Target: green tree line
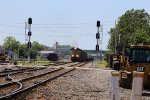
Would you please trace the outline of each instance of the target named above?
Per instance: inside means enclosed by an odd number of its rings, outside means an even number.
[[[118,44],[119,40],[119,35],[120,37],[120,43],[126,45],[136,45],[142,43],[150,43],[150,16],[144,9],[140,10],[136,10],[132,9],[127,11],[121,16],[120,16],[117,22],[115,27],[110,29],[109,33],[110,37],[108,45],[108,48],[110,52],[114,52],[115,48],[115,37],[116,39]]]
[[[4,43],[2,44],[1,49],[5,50],[6,51],[10,51],[14,54],[18,54],[20,59],[27,59],[28,55],[28,47],[27,43],[23,44],[22,44],[13,37],[12,36],[8,36],[10,37],[6,37],[4,40]],[[48,47],[44,45],[37,43],[39,42],[34,41],[33,43],[32,41],[31,53],[31,57],[30,55],[31,59],[36,59],[39,54],[39,52],[37,52],[43,50],[48,49]]]

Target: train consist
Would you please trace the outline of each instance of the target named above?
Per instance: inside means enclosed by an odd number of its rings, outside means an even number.
[[[82,50],[78,48],[71,48],[71,61],[76,62],[89,61],[93,60],[93,57],[87,53]]]
[[[48,60],[51,61],[57,61],[58,59],[58,55],[55,53],[49,53],[47,57]]]
[[[0,61],[5,61],[7,57],[5,54],[6,53],[2,50],[0,50]]]

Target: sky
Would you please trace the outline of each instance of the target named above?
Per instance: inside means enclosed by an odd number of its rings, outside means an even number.
[[[0,0],[1,1],[0,6],[0,45],[4,44],[4,39],[9,36],[12,36],[16,38],[16,40],[21,42],[22,43],[26,43],[25,36],[25,30],[28,32],[28,29],[25,29],[25,24],[26,23],[28,22],[28,18],[32,18],[33,24],[32,22],[31,29],[32,34],[31,38],[31,42],[36,41],[42,44],[52,47],[55,42],[57,42],[61,45],[69,45],[73,46],[78,47],[85,50],[89,49],[90,50],[94,50],[96,45],[97,41],[95,36],[97,32],[96,22],[99,21],[101,22],[100,34],[103,34],[102,39],[102,45],[99,47],[103,49],[101,50],[107,50],[107,48],[108,42],[110,37],[108,33],[111,28],[115,27],[115,21],[128,10],[135,9],[143,9],[150,14],[150,10],[149,6],[150,2],[149,0]]]

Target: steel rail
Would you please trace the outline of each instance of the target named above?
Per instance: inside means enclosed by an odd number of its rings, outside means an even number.
[[[34,71],[44,69],[46,69],[46,67],[41,67],[43,68],[40,68],[28,69],[24,71],[24,70],[19,71],[10,73],[9,74],[9,75],[12,75],[20,73],[24,73],[25,71]],[[0,77],[7,76],[8,75],[8,73],[3,73],[5,74],[0,74]]]
[[[80,67],[89,63],[90,62],[84,62],[84,63],[78,66],[79,67]]]
[[[32,76],[27,78],[25,78],[18,80],[20,82],[27,81],[27,80],[35,78],[46,75],[47,74],[49,74],[60,70],[65,69],[61,67],[61,68],[54,70],[44,73],[37,75]],[[3,88],[13,84],[15,84],[15,82],[10,82],[8,83],[0,84],[0,88]]]
[[[77,63],[75,64],[67,66],[70,67],[75,66],[82,63]]]
[[[70,67],[75,66],[80,67],[90,62],[80,62],[78,63],[77,63],[73,65],[67,66]]]
[[[66,74],[76,69],[74,68],[73,68],[69,70],[55,76],[46,80],[39,82],[31,86],[20,90],[7,95],[2,97],[0,97],[0,100],[8,100],[8,99],[17,95],[25,92],[32,89],[37,87],[48,82],[53,80]]]
[[[55,62],[57,63],[43,65],[44,66],[48,66],[52,65],[56,66],[68,64],[73,62]]]
[[[32,67],[28,68],[15,69],[13,70],[11,69],[7,70],[9,69],[5,69],[1,71],[0,70],[0,74],[5,73],[18,71],[31,69],[35,69]]]

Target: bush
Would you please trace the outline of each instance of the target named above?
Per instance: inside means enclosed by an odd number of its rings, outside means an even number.
[[[17,65],[17,61],[14,61],[13,64],[16,65]]]

